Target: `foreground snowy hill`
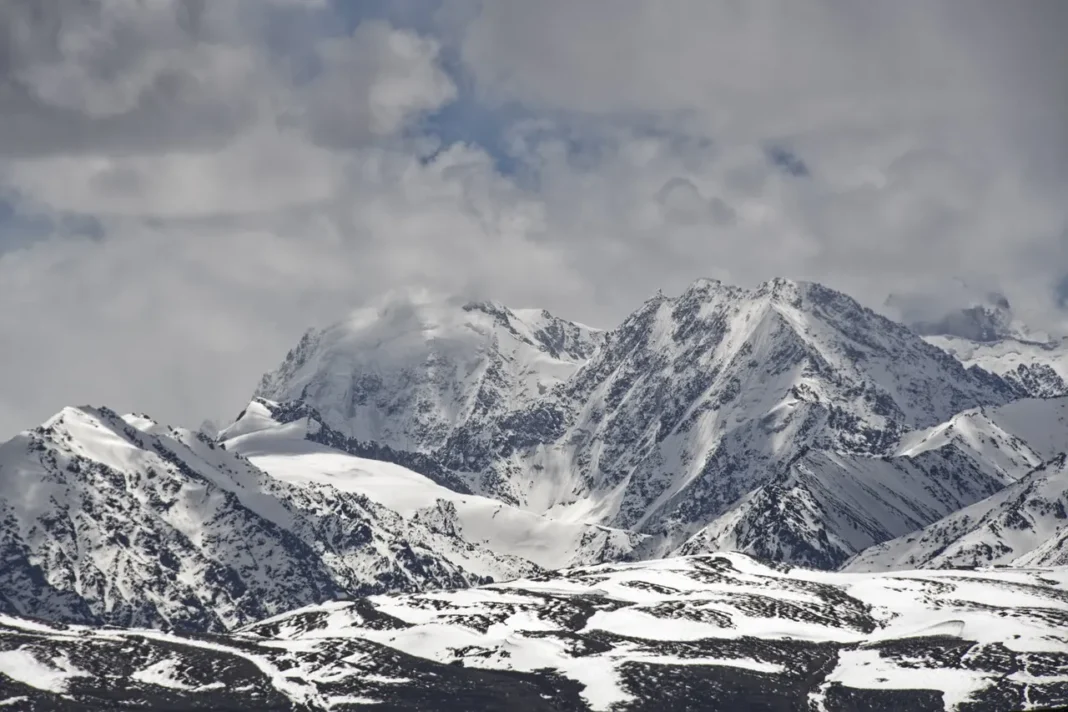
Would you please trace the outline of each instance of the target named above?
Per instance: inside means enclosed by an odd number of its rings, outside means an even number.
[[[262,710],[637,710],[782,709],[833,712],[954,710],[969,712],[1040,709],[1068,703],[1068,573],[1064,570],[926,571],[876,575],[827,573],[768,565],[735,553],[576,569],[475,589],[377,597],[308,607],[253,624],[227,636],[193,637],[149,631],[50,626],[0,616],[0,703],[28,710],[126,708]]]
[[[662,556],[721,518],[742,519],[731,507],[795,480],[799,469],[786,467],[809,452],[837,453],[846,459],[818,467],[836,474],[819,478],[823,485],[856,490],[878,476],[885,491],[916,483],[932,473],[921,463],[879,469],[864,459],[889,455],[904,434],[941,423],[969,407],[1002,404],[1020,395],[1020,390],[981,369],[969,369],[905,328],[820,285],[777,279],[750,291],[702,279],[677,298],[652,298],[615,329],[601,335],[543,316],[552,327],[536,328],[513,312],[495,305],[393,307],[359,312],[353,320],[304,339],[277,372],[265,376],[262,394],[296,399],[321,413],[326,426],[343,433],[363,432],[359,439],[417,451],[464,481],[452,489],[467,490],[559,519],[595,523],[648,534],[644,554]],[[829,491],[842,520],[875,520],[864,535],[834,533],[850,541],[829,554],[791,560],[829,565],[868,545],[924,525],[995,491],[1013,478],[978,465],[932,501],[925,493],[894,511],[853,511],[856,499]],[[816,531],[797,529],[798,546],[767,545],[761,551],[826,550]],[[928,457],[931,469],[956,465],[950,455]]]
[[[45,423],[0,446],[0,612],[74,622],[222,630],[298,606],[344,596],[386,591],[450,588],[537,571],[530,561],[496,553],[463,538],[439,520],[436,507],[405,518],[357,493],[320,484],[301,488],[268,476],[243,458],[199,434],[162,426],[142,416],[121,417],[107,409],[67,408]]]

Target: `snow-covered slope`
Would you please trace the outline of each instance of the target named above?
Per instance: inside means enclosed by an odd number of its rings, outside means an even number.
[[[987,462],[1015,480],[1010,486],[977,503],[949,514],[919,531],[907,533],[863,552],[847,565],[850,569],[863,570],[993,564],[1028,565],[1034,563],[1067,564],[1068,478],[1064,473],[1064,453],[1068,448],[1068,397],[1045,399],[1024,399],[994,408],[983,408],[963,412],[944,424],[908,435],[899,446],[900,452],[915,457],[951,446],[966,451],[975,462]]]
[[[211,639],[139,630],[65,628],[0,617],[0,700],[21,709],[109,708],[118,704],[174,709],[449,710],[814,710],[823,712],[952,710],[978,712],[1051,708],[1068,702],[1068,574],[1065,570],[929,571],[875,575],[827,573],[770,566],[736,554],[576,569],[477,589],[387,596],[307,607]]]
[[[227,450],[245,455],[252,463],[275,478],[301,487],[325,484],[342,491],[358,493],[406,518],[427,517],[427,512],[435,511],[442,525],[456,536],[505,557],[518,557],[545,568],[558,568],[615,560],[631,552],[643,537],[624,531],[578,522],[556,520],[492,499],[449,488],[457,482],[451,474],[435,469],[436,481],[409,468],[386,461],[351,455],[369,448],[332,430],[315,410],[301,404],[280,404],[256,398],[235,423],[219,435]],[[378,456],[402,459],[396,450]],[[413,468],[425,463],[413,462]]]
[[[1068,466],[1065,454],[1060,454],[1012,485],[983,500],[956,512],[921,530],[875,546],[863,552],[845,565],[847,570],[866,571],[905,568],[935,568],[997,564],[1017,566],[1068,565]]]
[[[221,630],[307,603],[380,591],[457,587],[527,573],[537,568],[525,560],[499,555],[458,536],[440,516],[448,507],[431,507],[404,518],[359,494],[324,485],[299,487],[271,478],[237,454],[229,452],[202,435],[157,424],[143,416],[120,417],[110,410],[87,408],[66,408],[40,427],[26,431],[0,447],[0,597],[0,611],[67,621]]]
[[[1011,480],[991,463],[977,460],[951,443],[915,456],[871,457],[810,450],[790,463],[777,477],[743,497],[731,509],[693,536],[677,551],[680,555],[735,550],[774,560],[834,570],[853,555],[873,545],[909,533],[1002,489]]]
[[[1068,447],[1068,398],[1022,399],[1000,406],[969,409],[938,425],[906,433],[888,456],[870,457],[811,450],[792,461],[774,479],[741,499],[727,512],[692,537],[678,552],[689,554],[723,550],[738,550],[775,560],[833,569],[868,547],[915,532],[945,517],[952,522],[957,511],[1001,491]],[[923,554],[910,552],[916,558],[895,562],[900,566],[926,566]],[[884,556],[874,558],[872,568],[891,564]],[[993,551],[1001,545],[992,539],[986,543]],[[941,529],[933,540],[948,536]]]
[[[949,335],[928,335],[925,340],[955,356],[967,367],[975,366],[1000,376],[1033,397],[1050,397],[1068,395],[1068,340],[1050,342],[1042,341],[1032,341],[1009,337],[989,342],[976,341]]]
[[[591,355],[602,336],[600,332],[538,310],[512,310],[492,302],[459,303],[415,291],[390,293],[373,306],[355,311],[347,320],[323,330],[308,331],[277,370],[264,376],[255,395],[276,401],[303,400],[316,408],[331,427],[350,437],[409,450],[428,450],[441,446],[452,432],[463,424],[506,412],[539,397],[572,374]]]
[[[1065,450],[1068,445],[1068,397],[1046,399],[1024,398],[996,407],[982,407],[961,412],[946,422],[928,429],[918,430],[907,434],[895,448],[895,454],[913,456],[950,444],[955,445],[977,460],[991,463],[1014,479],[1018,479],[1042,462]]]

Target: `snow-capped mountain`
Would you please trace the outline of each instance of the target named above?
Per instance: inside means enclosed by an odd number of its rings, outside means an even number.
[[[1064,401],[1015,401],[1018,391],[996,376],[963,365],[897,324],[822,286],[776,279],[750,291],[702,279],[677,298],[655,297],[612,331],[602,333],[534,311],[513,311],[495,304],[437,304],[413,299],[358,313],[350,322],[306,336],[278,372],[264,378],[263,390],[301,396],[285,403],[258,397],[215,438],[100,409],[69,409],[0,447],[0,545],[8,565],[0,573],[2,610],[60,620],[221,630],[300,605],[372,592],[466,586],[556,568],[617,560],[736,549],[783,561],[832,568],[870,546],[912,533],[996,493],[1064,450]],[[371,400],[352,384],[379,382]]]
[[[891,570],[901,568],[944,568],[991,565],[1028,566],[1068,566],[1068,465],[1065,454],[1061,454],[1017,482],[986,499],[952,514],[921,530],[868,549],[846,564],[846,569],[853,571]]]
[[[1048,709],[1068,703],[1068,642],[1068,574],[1063,570],[910,571],[891,574],[839,574],[767,565],[736,553],[580,568],[475,589],[383,596],[312,606],[261,621],[224,636],[189,636],[155,631],[62,627],[0,616],[0,703],[19,709],[97,709],[122,706],[176,709],[283,710],[670,710],[748,709],[1000,712],[1017,709]]]
[[[508,412],[534,400],[571,375],[589,357],[602,337],[602,332],[558,318],[542,310],[512,310],[492,302],[462,303],[417,291],[391,293],[372,306],[355,311],[347,320],[325,329],[308,331],[276,372],[265,375],[255,395],[278,402],[301,400],[317,408],[330,426],[349,437],[408,450],[428,451],[440,447],[457,428]]]
[[[866,548],[913,533],[946,516],[950,521],[958,510],[992,494],[995,501],[1004,487],[1020,480],[1068,446],[1068,398],[1052,399],[1021,399],[1002,406],[970,409],[935,427],[908,432],[888,455],[874,458],[824,451],[808,451],[788,464],[775,479],[742,498],[726,513],[692,537],[678,552],[687,554],[733,549],[775,560],[833,569]],[[902,565],[924,566],[922,556]]]
[[[529,573],[539,568],[524,559],[501,555],[459,536],[443,518],[449,506],[431,506],[405,518],[359,494],[322,484],[295,486],[267,475],[240,456],[200,434],[160,425],[143,416],[120,417],[107,409],[67,408],[39,427],[25,432],[0,447],[0,582],[0,611],[61,621],[222,630],[309,603],[376,592],[457,587]]]
[[[495,305],[491,320],[484,308],[469,307],[462,318],[429,305],[403,311],[405,318],[385,318],[371,312],[303,341],[278,371],[265,377],[261,392],[295,398],[319,411],[327,425],[344,433],[362,432],[387,444],[406,443],[463,478],[471,490],[554,518],[596,523],[651,534],[645,555],[670,552],[749,494],[784,477],[784,465],[810,449],[863,457],[887,455],[904,434],[942,422],[966,407],[1005,403],[1020,393],[996,375],[963,366],[904,327],[865,309],[847,296],[818,285],[778,279],[749,290],[700,279],[678,298],[652,298],[617,328],[595,338],[589,330],[552,321],[577,346],[556,349],[552,360],[529,346],[546,343],[533,337],[518,342],[499,324],[511,323],[522,336],[515,313]],[[923,517],[903,520],[919,526],[986,495],[1006,481],[981,478],[962,485],[936,507],[921,506]],[[404,398],[367,398],[353,385],[367,378],[378,384],[403,384]],[[516,388],[519,371],[546,388]],[[378,342],[389,359],[365,355]],[[470,347],[488,339],[509,349]],[[403,345],[404,358],[392,356],[394,343]],[[484,374],[495,370],[508,376],[489,380]],[[460,407],[439,407],[445,395]],[[493,330],[473,328],[489,320]],[[880,537],[902,529],[878,529]],[[532,376],[548,364],[547,376]]]
[[[826,712],[859,708],[993,710],[1068,702],[1068,435],[1068,398],[1022,398],[1057,391],[1038,375],[1058,365],[1021,359],[1015,371],[964,363],[932,343],[961,336],[919,335],[820,285],[778,279],[749,290],[701,279],[675,299],[657,295],[614,329],[602,332],[539,312],[486,303],[439,302],[419,294],[391,298],[333,327],[308,333],[232,424],[195,433],[101,408],[71,408],[0,446],[0,704],[50,710],[123,705],[248,709],[662,709],[730,708],[753,703]],[[867,574],[886,569],[990,565],[1015,569]],[[831,570],[846,562],[847,575],[792,568],[791,563]],[[975,348],[1004,348],[1002,336]]]

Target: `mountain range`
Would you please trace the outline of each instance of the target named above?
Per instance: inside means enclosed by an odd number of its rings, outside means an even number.
[[[233,423],[202,433],[99,407],[71,407],[0,446],[0,614],[0,672],[14,680],[3,656],[29,656],[77,689],[76,660],[77,640],[108,639],[98,626],[167,630],[167,639],[139,633],[145,666],[114,674],[128,692],[154,675],[176,683],[180,699],[220,700],[210,682],[180,675],[159,646],[184,651],[203,633],[231,636],[215,647],[268,708],[329,708],[328,658],[353,646],[430,660],[510,673],[492,683],[565,696],[545,709],[597,708],[596,689],[605,682],[573,676],[576,666],[607,670],[620,705],[648,698],[630,671],[659,666],[678,676],[678,658],[737,658],[720,651],[657,652],[619,628],[611,641],[572,620],[548,624],[574,605],[597,617],[624,606],[616,588],[572,583],[639,571],[662,621],[716,615],[656,589],[681,571],[728,566],[778,579],[766,619],[796,620],[782,606],[816,587],[892,586],[899,570],[1002,566],[1035,572],[1068,565],[1068,362],[1059,343],[1032,339],[999,301],[947,318],[904,326],[823,285],[775,278],[751,290],[700,279],[677,297],[655,296],[611,330],[598,330],[545,312],[403,292],[390,295],[330,327],[309,331],[260,385]],[[848,709],[835,672],[855,665],[840,636],[806,659],[822,673],[790,667],[763,643],[749,645],[744,676],[770,676],[820,709]],[[294,660],[311,685],[298,694],[249,659],[250,645],[294,651],[308,645],[309,660]],[[278,620],[296,621],[306,637],[345,610],[360,610],[360,630],[338,645],[281,634]],[[1051,629],[1067,625],[1068,590],[1059,574],[1027,573],[1029,584],[1056,612],[1041,615]],[[536,597],[548,612],[494,614],[516,580],[552,583],[514,595]],[[994,671],[928,651],[975,691],[992,690]],[[453,623],[400,615],[414,642],[395,646],[373,630],[399,630],[393,607],[440,611]],[[54,636],[52,659],[39,658],[30,617],[80,629]],[[1013,694],[1068,700],[1068,687],[1050,680],[1017,685]],[[468,639],[477,621],[510,626],[498,643]],[[940,591],[952,578],[909,573],[921,590]],[[986,701],[942,688],[944,704]],[[869,608],[864,636],[890,624]],[[848,687],[873,691],[903,671]],[[742,637],[768,638],[753,621],[737,627]],[[947,604],[933,602],[921,620],[943,619]],[[698,694],[685,675],[666,686]],[[1068,629],[1049,651],[1068,655]],[[533,649],[514,638],[545,631]],[[45,689],[39,709],[63,708]],[[382,687],[344,694],[378,700]],[[749,611],[739,588],[729,604]],[[558,672],[545,679],[535,661]],[[770,638],[805,636],[780,629]]]

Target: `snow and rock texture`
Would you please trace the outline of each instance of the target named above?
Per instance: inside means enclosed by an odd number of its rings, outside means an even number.
[[[1017,386],[1022,391],[1033,397],[1051,397],[1068,395],[1068,338],[1057,341],[1032,341],[1009,337],[991,342],[980,342],[947,335],[926,335],[925,340],[955,356],[967,367],[975,366],[998,375]]]
[[[911,432],[898,443],[894,457],[850,462],[851,480],[867,485],[859,475],[867,469],[915,471],[913,478],[879,476],[854,495],[875,498],[875,512],[897,511],[903,517],[889,521],[866,545],[870,547],[848,565],[863,570],[927,567],[1021,563],[1068,564],[1055,556],[1057,544],[1049,543],[1050,553],[1031,560],[1023,555],[1047,538],[1059,535],[1064,524],[1065,485],[1056,485],[1057,477],[1038,488],[1034,482],[1057,469],[1055,464],[1068,444],[1068,398],[1023,398],[1001,407],[966,410],[938,426]],[[765,529],[777,532],[800,520],[829,533],[829,541],[811,537],[839,555],[833,563],[839,565],[863,543],[863,528],[851,547],[836,547],[833,533],[851,530],[835,520],[840,509],[817,502],[818,506],[791,490],[777,511],[767,509]],[[737,538],[716,541],[720,546],[775,557],[776,551],[765,551],[766,542],[777,538],[760,532],[761,521],[754,518],[749,527],[754,543]],[[946,505],[959,488],[976,495],[976,483],[1001,481],[1009,487],[992,486],[989,497],[966,507]],[[938,521],[926,525],[920,523],[934,511],[945,511]],[[703,551],[700,536],[681,553]],[[844,509],[848,512],[872,511],[863,503]],[[927,506],[916,516],[911,506]],[[853,526],[864,526],[865,520],[852,520]],[[831,492],[840,496],[848,487]]]
[[[1023,474],[1011,485],[916,532],[909,533],[866,550],[849,562],[846,569],[863,571],[921,567],[928,568],[988,565],[1068,565],[1068,473],[1064,453],[1068,431],[1068,398],[1026,399],[1000,407],[962,413],[946,425],[913,435],[902,446],[913,453],[952,439],[998,454],[987,459],[1001,464],[1010,472],[1030,464],[1029,472]]]
[[[991,565],[1029,566],[1033,565],[1068,566],[1068,466],[1062,454],[993,496],[959,511],[921,530],[867,549],[847,564],[847,570],[864,571],[923,567],[932,568]]]
[[[493,302],[455,303],[416,291],[392,293],[373,306],[355,311],[347,320],[326,329],[308,331],[277,370],[264,376],[255,395],[274,401],[304,400],[321,412],[331,426],[347,436],[405,450],[428,450],[440,447],[457,428],[505,413],[540,397],[569,376],[588,359],[603,336],[599,331],[558,318],[542,310],[512,310]]]
[[[252,401],[235,423],[220,434],[221,442],[229,451],[239,453],[269,475],[297,487],[327,485],[339,491],[357,493],[408,519],[430,523],[436,528],[509,559],[527,560],[536,566],[551,569],[617,560],[631,553],[644,538],[631,532],[580,522],[556,520],[489,498],[468,493],[459,479],[427,457],[376,446],[348,438],[324,424],[320,414],[303,403],[275,403],[261,398]]]
[[[810,451],[792,461],[776,478],[743,497],[730,510],[694,535],[678,551],[679,555],[721,551],[740,551],[775,561],[784,561],[826,569],[835,569],[852,556],[868,547],[912,532],[975,501],[1001,490],[1011,479],[989,462],[978,461],[951,444],[911,457],[904,456],[877,458],[845,455],[824,451]]]
[[[271,477],[202,434],[162,426],[143,416],[119,416],[110,410],[67,407],[42,426],[22,433],[0,448],[0,612],[72,622],[146,626],[201,630],[223,630],[301,605],[376,592],[461,587],[539,570],[526,560],[500,555],[460,537],[445,518],[449,507],[432,507],[405,518],[359,494],[322,484],[295,486]]]
[[[400,449],[415,449],[462,478],[471,491],[560,519],[595,523],[649,534],[643,555],[660,555],[672,551],[761,487],[793,487],[789,465],[808,452],[839,453],[844,459],[886,456],[906,433],[940,424],[966,408],[1004,403],[1021,394],[1016,387],[980,369],[969,369],[905,328],[822,286],[776,279],[750,291],[702,279],[677,298],[652,298],[617,328],[601,335],[551,319],[563,345],[545,356],[545,341],[530,336],[518,341],[506,324],[522,337],[533,329],[502,306],[482,306],[460,311],[430,305],[362,312],[354,320],[305,339],[261,388],[263,395],[299,400],[320,412],[328,427]],[[840,520],[861,519],[868,536],[833,533],[853,543],[843,549],[796,561],[835,561],[873,542],[931,522],[994,491],[1009,480],[978,470],[944,492],[903,504],[900,525],[888,521],[896,513],[841,511]],[[856,490],[880,468],[862,461],[854,477],[840,462],[823,466]],[[885,490],[923,477],[924,463],[886,468]],[[826,549],[821,542],[805,541],[783,550]],[[933,455],[931,469],[951,465]]]
[[[930,304],[916,304],[892,295],[887,301],[887,307],[899,313],[904,321],[927,341],[955,356],[967,367],[974,366],[998,375],[1031,397],[1051,397],[1068,395],[1068,339],[1053,340],[1048,334],[1031,329],[1014,314],[1008,301],[1002,294],[992,293],[971,300],[967,306],[945,312]]]
[[[995,437],[1007,434],[1017,439],[1025,458],[1041,463],[1020,479],[992,496],[954,513],[920,530],[870,548],[848,562],[847,569],[860,571],[920,567],[928,568],[985,565],[1068,565],[1068,471],[1064,453],[1054,453],[1063,446],[1068,428],[1068,399],[1058,399],[1021,401],[987,412],[966,413],[954,420],[968,424],[970,437],[991,444]]]
[[[582,568],[474,589],[385,596],[308,607],[262,621],[225,636],[197,637],[147,631],[48,626],[0,616],[0,700],[26,710],[97,709],[112,706],[244,710],[642,710],[783,709],[834,712],[909,710],[984,712],[1048,708],[1068,703],[1068,577],[1064,569],[902,572],[893,574],[837,574],[767,565],[734,553]]]

